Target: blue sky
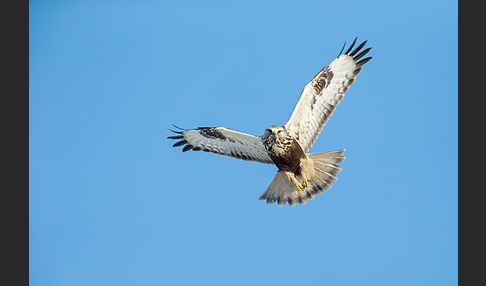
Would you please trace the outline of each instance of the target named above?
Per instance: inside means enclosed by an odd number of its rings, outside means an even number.
[[[457,285],[457,1],[232,1],[34,1],[30,1],[30,285],[449,285]],[[182,152],[166,139],[171,123],[187,128],[220,125],[260,135],[268,124],[285,124],[305,84],[337,55],[344,41],[350,42],[355,36],[369,40],[374,58],[363,69],[315,143],[310,152],[324,152],[346,147],[346,158],[338,180],[329,191],[302,206],[280,208],[258,200],[274,176],[276,167],[199,152]]]

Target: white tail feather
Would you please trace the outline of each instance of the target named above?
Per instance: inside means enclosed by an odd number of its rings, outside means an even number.
[[[308,186],[301,190],[299,190],[294,182],[296,180],[300,181],[292,172],[284,171],[278,171],[270,185],[264,193],[259,199],[265,200],[269,203],[277,202],[280,207],[287,202],[292,206],[297,202],[302,204],[306,203],[307,199],[313,199],[316,194],[321,194],[323,189],[329,189],[333,182],[337,181],[337,173],[341,172],[341,167],[337,164],[345,159],[344,154],[345,149],[334,151],[321,153],[307,154],[307,158],[303,159],[301,163],[303,178],[308,178]]]

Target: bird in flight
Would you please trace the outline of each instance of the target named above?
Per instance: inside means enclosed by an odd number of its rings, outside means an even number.
[[[286,203],[293,207],[296,203],[305,204],[308,199],[313,199],[315,195],[323,193],[323,189],[328,190],[333,182],[337,180],[337,174],[342,168],[337,164],[344,160],[344,149],[329,152],[317,153],[306,153],[315,141],[323,127],[362,68],[372,57],[362,58],[370,51],[371,47],[362,50],[368,41],[363,42],[354,49],[357,39],[356,37],[344,54],[345,44],[338,55],[330,64],[319,71],[309,83],[304,87],[299,100],[288,121],[284,126],[270,125],[265,130],[263,136],[257,136],[224,127],[201,127],[194,129],[184,129],[174,126],[179,130],[170,130],[177,134],[167,138],[179,140],[172,147],[183,146],[182,151],[204,151],[229,156],[240,159],[276,165],[278,169],[277,173],[269,186],[259,199],[264,200],[270,204],[276,202],[280,207]]]

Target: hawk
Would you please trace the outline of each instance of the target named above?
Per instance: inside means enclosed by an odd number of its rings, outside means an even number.
[[[276,165],[278,169],[277,173],[267,189],[259,199],[271,204],[277,202],[280,207],[286,203],[293,207],[296,203],[305,204],[308,199],[313,199],[315,195],[323,193],[323,189],[328,190],[333,182],[337,180],[337,173],[342,170],[338,164],[344,160],[344,149],[321,153],[306,153],[314,143],[323,127],[362,68],[372,57],[361,58],[370,51],[371,47],[362,50],[368,41],[363,42],[353,49],[357,41],[357,37],[343,54],[346,42],[338,55],[329,65],[320,70],[304,88],[298,102],[287,123],[283,126],[275,125],[268,126],[264,132],[263,136],[257,136],[224,127],[201,127],[194,129],[183,129],[175,126],[178,130],[169,130],[178,134],[167,138],[180,140],[172,146],[183,146],[182,151],[206,151],[241,159]]]

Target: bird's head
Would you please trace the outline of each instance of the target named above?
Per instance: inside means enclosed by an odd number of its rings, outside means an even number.
[[[287,131],[284,126],[271,125],[266,128],[263,138],[267,138],[272,137],[276,138],[280,138],[286,135],[287,135]]]

